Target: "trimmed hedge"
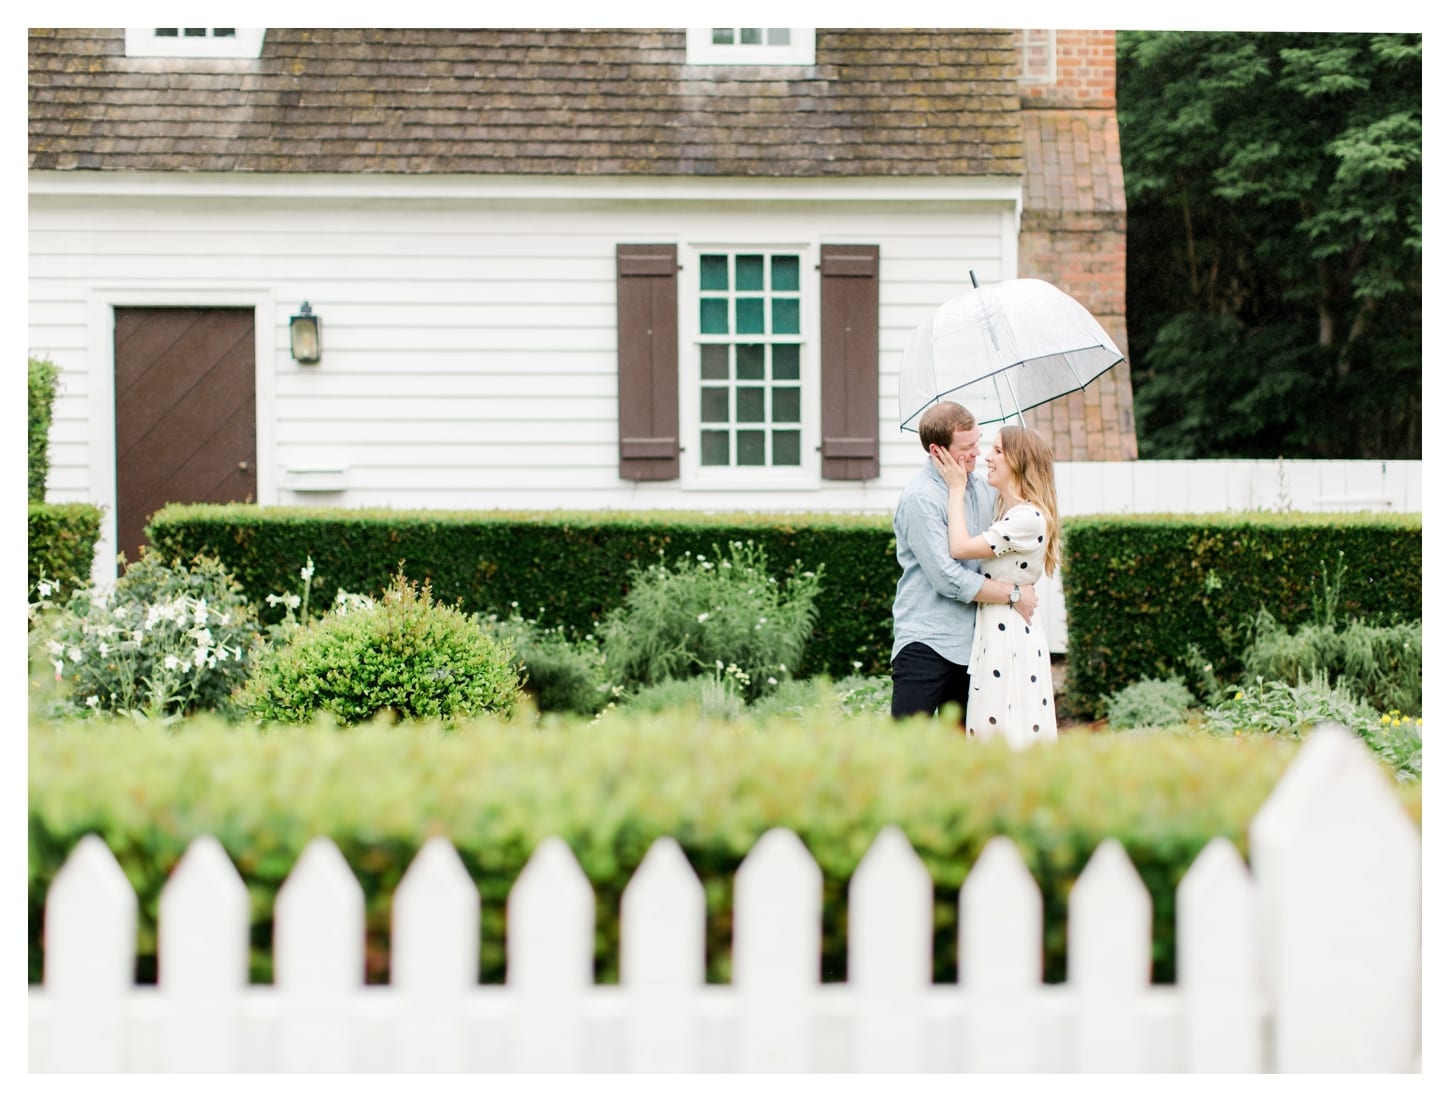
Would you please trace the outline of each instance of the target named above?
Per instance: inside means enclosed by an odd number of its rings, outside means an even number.
[[[30,357],[28,361],[28,501],[43,502],[45,498],[45,488],[49,470],[49,438],[54,401],[57,389],[59,368],[49,361]]]
[[[1249,640],[1247,625],[1261,606],[1285,626],[1307,623],[1342,555],[1349,569],[1339,606],[1341,616],[1371,621],[1415,621],[1421,616],[1422,524],[1420,514],[1360,514],[1325,515],[1259,513],[1189,517],[1153,515],[1073,518],[1064,525],[1064,595],[1071,636],[1067,654],[1068,709],[1078,715],[1103,715],[1107,696],[1138,680],[1191,675],[1186,659],[1195,645],[1222,680],[1235,680],[1242,670],[1241,656]]]
[[[824,567],[815,632],[807,647],[800,675],[865,673],[887,674],[892,640],[891,610],[899,572],[890,517],[880,515],[394,511],[374,509],[172,505],[153,515],[147,537],[168,555],[214,554],[228,565],[253,601],[299,588],[298,571],[310,554],[317,568],[313,591],[328,600],[336,588],[377,594],[404,559],[409,577],[430,579],[437,599],[505,619],[516,601],[521,614],[579,637],[594,630],[597,618],[623,601],[631,566],[691,554],[710,555],[733,539],[753,539],[764,548],[773,570]],[[1233,677],[1245,640],[1242,623],[1263,604],[1286,627],[1307,621],[1320,584],[1320,564],[1343,552],[1352,569],[1342,608],[1348,615],[1404,620],[1420,615],[1420,515],[1258,513],[1233,515],[1070,517],[1064,520],[1063,589],[1070,628],[1066,709],[1075,715],[1101,716],[1107,696],[1138,680],[1185,674],[1188,646],[1195,643],[1223,678]]]
[[[480,980],[499,983],[504,973],[504,916],[508,891],[537,844],[552,835],[568,842],[594,887],[598,904],[596,973],[603,983],[618,976],[618,902],[630,876],[657,836],[676,837],[707,889],[709,977],[728,980],[732,880],[741,862],[765,829],[783,825],[799,834],[824,870],[823,979],[844,979],[848,878],[884,824],[898,824],[914,844],[936,885],[934,972],[939,983],[954,979],[958,890],[985,843],[998,833],[1014,838],[1044,893],[1046,978],[1064,978],[1067,894],[1099,842],[1120,839],[1154,899],[1154,979],[1169,982],[1174,975],[1173,893],[1206,841],[1221,834],[1245,851],[1248,825],[1298,747],[1287,741],[1170,736],[1080,736],[1014,753],[1001,744],[969,744],[939,723],[822,714],[759,723],[712,721],[671,713],[523,726],[481,717],[450,731],[436,725],[336,727],[321,723],[278,735],[201,716],[178,724],[33,722],[29,740],[29,962],[31,983],[39,981],[43,899],[61,864],[84,834],[95,832],[110,846],[140,898],[140,980],[153,979],[160,890],[191,839],[210,833],[225,847],[248,885],[253,903],[253,982],[268,981],[274,895],[311,837],[333,837],[363,886],[366,897],[370,980],[385,980],[391,895],[424,840],[438,833],[451,839],[480,892],[483,908]],[[1415,822],[1420,819],[1420,786],[1395,788]]]
[[[42,576],[60,582],[60,591],[51,595],[51,601],[58,603],[78,585],[83,588],[89,584],[100,531],[101,511],[97,506],[81,503],[45,504],[32,502],[28,507],[28,590],[34,596],[36,584]]]
[[[733,539],[751,539],[764,549],[770,568],[782,576],[796,569],[824,569],[817,607],[819,628],[807,644],[800,676],[849,674],[858,660],[868,674],[888,671],[892,637],[891,609],[898,573],[889,516],[656,513],[458,512],[170,504],[151,517],[147,539],[166,554],[188,557],[204,549],[227,563],[246,593],[261,607],[267,595],[301,591],[297,573],[310,555],[314,563],[313,594],[325,604],[337,588],[363,593],[380,593],[401,561],[410,579],[431,581],[435,600],[506,619],[512,608],[546,626],[563,626],[575,639],[595,630],[598,617],[623,602],[631,567],[664,560],[672,564],[682,554],[713,556]]]

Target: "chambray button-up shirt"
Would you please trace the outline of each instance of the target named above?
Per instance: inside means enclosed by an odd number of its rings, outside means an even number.
[[[916,475],[903,490],[893,519],[898,559],[902,572],[893,606],[894,630],[892,659],[909,643],[921,642],[951,662],[966,666],[971,656],[976,616],[975,599],[983,583],[980,560],[956,560],[950,556],[947,527],[947,486],[928,456],[925,469]],[[966,517],[969,534],[978,535],[990,525],[994,514],[996,493],[979,473],[970,474],[966,494]]]

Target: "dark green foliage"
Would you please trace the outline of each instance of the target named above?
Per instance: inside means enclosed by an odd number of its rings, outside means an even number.
[[[58,369],[52,362],[31,357],[28,361],[28,497],[31,502],[43,502],[49,467],[48,448],[53,406],[57,387]]]
[[[1143,458],[1274,457],[1413,459],[1421,455],[1422,43],[1420,34],[1276,32],[1118,32],[1118,112],[1128,210],[1128,323],[1138,437]]]
[[[624,602],[632,570],[685,555],[710,555],[733,540],[752,539],[784,581],[797,559],[810,571],[826,564],[816,601],[823,628],[809,635],[800,667],[801,674],[848,675],[859,660],[865,673],[887,672],[892,638],[891,608],[899,574],[889,516],[763,516],[758,514],[498,512],[466,513],[214,505],[169,505],[152,517],[147,538],[172,554],[207,549],[228,563],[254,601],[294,588],[296,567],[311,556],[316,565],[313,592],[327,595],[339,587],[355,593],[376,593],[386,586],[389,570],[403,560],[411,577],[430,580],[435,598],[475,613],[508,617],[514,607],[537,610],[541,626],[562,626],[574,640],[595,631],[598,619]],[[282,611],[263,609],[263,617],[281,618]]]
[[[284,643],[261,656],[251,677],[238,695],[238,703],[249,714],[267,723],[304,724],[323,711],[345,725],[365,722],[384,710],[401,719],[441,717],[451,719],[493,712],[509,715],[518,699],[518,679],[512,653],[475,620],[458,610],[434,603],[426,582],[421,590],[401,574],[391,580],[381,600],[371,607],[332,612],[289,633]]]
[[[568,713],[578,715],[592,715],[599,711],[610,697],[602,650],[592,636],[572,642],[561,627],[542,627],[536,622],[515,614],[506,619],[491,616],[483,620],[485,627],[511,650],[519,668],[523,689],[541,713]]]
[[[1186,675],[1195,684],[1199,679],[1186,660],[1196,652],[1200,664],[1212,664],[1217,678],[1230,683],[1239,677],[1251,627],[1263,607],[1282,625],[1299,625],[1313,620],[1323,587],[1327,548],[1343,553],[1352,573],[1340,610],[1343,616],[1373,621],[1418,619],[1421,595],[1421,521],[1419,515],[1351,514],[1336,516],[1257,514],[1234,516],[1169,517],[1159,516],[1070,517],[1064,524],[1065,556],[1063,588],[1070,634],[1066,706],[1075,715],[1102,715],[1107,697],[1135,681]]]
[[[42,577],[59,583],[59,589],[51,594],[51,599],[59,604],[74,589],[89,585],[102,516],[99,507],[84,503],[42,504],[32,502],[28,508],[28,588],[32,595]]]
[[[43,898],[63,860],[83,835],[94,831],[111,847],[140,897],[140,974],[154,976],[157,907],[166,878],[192,838],[211,833],[224,846],[251,890],[254,926],[253,981],[270,981],[270,922],[275,894],[309,839],[323,834],[336,841],[366,893],[370,980],[385,980],[391,895],[423,841],[437,833],[452,839],[483,900],[480,980],[497,984],[504,975],[504,925],[508,892],[539,841],[556,835],[571,845],[598,899],[596,975],[604,983],[618,976],[618,904],[625,885],[657,836],[677,838],[707,891],[707,973],[714,983],[730,979],[732,876],[762,833],[777,825],[797,832],[824,871],[822,974],[827,983],[845,978],[846,896],[850,875],[885,824],[900,825],[928,868],[937,892],[935,979],[955,979],[957,893],[986,841],[1000,833],[1013,839],[1044,892],[1046,978],[1064,979],[1067,894],[1097,845],[1108,836],[1121,840],[1154,899],[1154,980],[1173,980],[1173,891],[1208,839],[1223,835],[1245,851],[1248,826],[1297,748],[1291,742],[1154,736],[1084,737],[1014,753],[1002,745],[970,745],[939,724],[824,713],[763,723],[712,721],[678,715],[607,715],[597,724],[551,720],[523,729],[488,716],[455,726],[367,724],[343,730],[322,722],[280,734],[196,717],[176,726],[34,722],[29,741],[29,882],[31,983],[38,982]],[[1418,822],[1421,788],[1406,784],[1396,794]]]

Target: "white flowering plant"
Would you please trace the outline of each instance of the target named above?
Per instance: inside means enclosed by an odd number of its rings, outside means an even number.
[[[65,709],[90,713],[123,713],[172,718],[205,709],[231,713],[231,692],[245,680],[260,636],[256,613],[222,563],[212,557],[198,556],[188,563],[169,561],[148,548],[114,583],[74,592],[62,607],[50,606],[45,578],[36,589],[40,599],[31,605],[32,649],[53,671]]]
[[[769,569],[764,549],[752,541],[732,541],[723,551],[717,544],[713,556],[684,554],[672,567],[662,560],[632,572],[625,602],[606,616],[600,628],[609,680],[632,690],[670,680],[717,675],[721,685],[750,702],[770,692],[798,669],[815,621],[815,601],[821,586],[821,568],[807,570],[797,560],[780,581]]]

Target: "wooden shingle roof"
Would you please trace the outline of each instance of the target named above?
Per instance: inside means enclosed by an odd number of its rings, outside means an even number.
[[[268,29],[260,59],[224,60],[125,57],[123,30],[30,30],[29,164],[32,169],[184,172],[775,176],[1023,176],[1023,134],[1012,31],[993,30],[818,29],[815,65],[776,68],[686,65],[684,30],[485,29]]]

